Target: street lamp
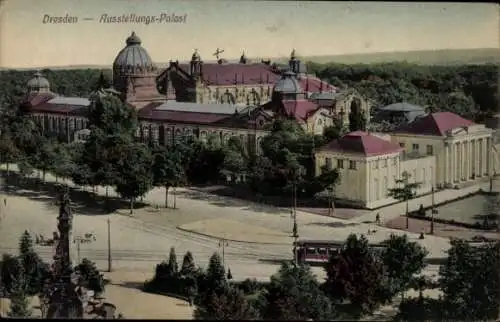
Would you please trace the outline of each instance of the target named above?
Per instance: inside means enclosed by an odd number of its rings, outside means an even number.
[[[219,239],[218,247],[221,248],[222,246],[222,264],[224,268],[225,266],[225,247],[227,247],[229,245],[227,240],[223,238],[221,239]]]
[[[77,262],[79,265],[80,261],[80,244],[86,244],[91,243],[94,241],[96,241],[96,238],[94,234],[92,233],[85,233],[84,235],[76,236],[74,237],[73,242],[77,244]]]

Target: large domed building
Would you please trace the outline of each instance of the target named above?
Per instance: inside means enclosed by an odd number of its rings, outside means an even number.
[[[158,75],[158,70],[145,48],[141,46],[141,39],[133,32],[126,40],[126,45],[118,54],[113,63],[113,85],[116,90],[121,92],[124,100],[140,109],[151,101],[164,101],[166,98],[157,91],[156,78]]]

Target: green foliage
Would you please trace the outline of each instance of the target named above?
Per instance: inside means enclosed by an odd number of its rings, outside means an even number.
[[[220,257],[218,253],[214,253],[210,258],[205,277],[205,282],[204,289],[209,290],[216,292],[227,287],[228,283],[226,278],[225,269],[223,265]]]
[[[477,247],[472,246],[465,241],[461,240],[451,240],[451,247],[448,252],[448,258],[444,265],[440,267],[440,285],[444,294],[443,305],[447,310],[447,317],[455,320],[487,320],[496,319],[498,314],[500,299],[500,277],[498,273],[500,270],[500,261],[498,256],[500,249],[500,243],[493,244],[493,243]]]
[[[198,306],[197,307],[194,313],[194,318],[201,320],[255,320],[259,319],[259,313],[244,296],[243,292],[233,287],[228,287],[223,293],[210,293],[207,299],[206,305]]]
[[[17,275],[13,278],[12,287],[10,293],[10,298],[11,302],[10,306],[10,310],[7,315],[12,318],[26,318],[31,316],[32,312],[28,296],[27,287],[27,283],[25,280],[25,276],[22,264],[19,267],[20,269]]]
[[[194,275],[197,271],[197,267],[196,267],[192,253],[188,251],[185,255],[184,255],[180,273],[183,275]]]
[[[169,273],[171,276],[175,276],[179,273],[178,268],[177,258],[174,247],[171,247],[169,255],[168,268],[169,266]]]
[[[75,267],[75,270],[79,275],[81,279],[81,285],[90,290],[94,291],[96,295],[102,294],[105,289],[105,282],[103,276],[97,268],[95,263],[90,260],[86,258],[83,258],[82,262]]]
[[[49,273],[49,268],[47,264],[42,261],[38,254],[34,251],[32,238],[26,230],[20,238],[19,249],[19,262],[23,269],[24,274],[23,279],[26,284],[25,291],[30,295],[35,294],[41,291],[43,286],[43,282]]]
[[[271,281],[266,290],[262,296],[265,304],[262,314],[264,319],[279,320],[330,320],[336,317],[335,310],[331,302],[322,292],[319,284],[308,266],[296,266],[289,264],[283,264],[278,272],[271,277]]]
[[[0,269],[1,279],[4,290],[7,294],[10,294],[14,286],[15,281],[21,269],[22,264],[19,258],[8,254],[3,254],[2,259],[0,263]]]
[[[428,252],[416,242],[409,241],[407,235],[395,235],[391,234],[389,238],[383,243],[386,247],[382,253],[382,259],[388,279],[387,285],[390,289],[389,293],[391,298],[399,292],[403,292],[410,287],[414,275],[419,274],[425,266],[424,260]]]
[[[372,312],[387,299],[383,290],[384,276],[384,268],[382,262],[368,249],[368,241],[364,236],[358,237],[352,233],[347,239],[340,252],[332,256],[325,268],[327,274],[327,278],[323,286],[328,295],[333,299],[341,302],[347,299],[351,306],[350,312],[356,317]]]
[[[151,170],[153,163],[153,159],[151,153],[144,144],[134,143],[127,146],[123,146],[122,154],[117,166],[116,190],[122,197],[130,200],[130,209],[132,214],[135,199],[146,194],[151,189],[153,181]]]

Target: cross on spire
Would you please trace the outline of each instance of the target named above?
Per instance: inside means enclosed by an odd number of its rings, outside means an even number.
[[[220,56],[220,54],[224,52],[224,50],[219,48],[218,47],[213,55],[216,56],[217,60],[219,60]]]

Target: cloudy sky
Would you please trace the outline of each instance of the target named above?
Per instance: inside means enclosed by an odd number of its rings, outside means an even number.
[[[124,46],[126,37],[134,30],[155,62],[166,62],[171,59],[186,60],[196,47],[205,60],[213,59],[213,53],[217,47],[225,49],[224,57],[230,59],[239,57],[243,49],[249,57],[276,57],[287,56],[294,47],[301,56],[439,49],[484,48],[499,48],[499,8],[497,4],[465,3],[341,2],[274,1],[214,0],[43,0],[3,0],[0,9],[0,67],[20,67],[111,64],[117,53]],[[143,23],[103,23],[102,16],[121,16],[126,15],[165,17],[161,20],[147,25]],[[69,24],[44,23],[51,17],[59,17],[67,15],[78,19],[77,23]],[[166,23],[172,15],[186,18],[184,23]]]

